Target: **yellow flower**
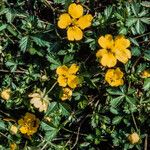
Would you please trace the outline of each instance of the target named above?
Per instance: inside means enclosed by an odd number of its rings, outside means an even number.
[[[67,29],[67,34],[68,40],[72,41],[77,40],[81,40],[83,38],[83,34],[82,30],[91,26],[91,23],[93,18],[91,14],[83,15],[83,7],[79,4],[72,3],[72,5],[71,3],[68,9],[68,13],[63,13],[65,14],[60,15],[58,23],[58,27],[62,29]]]
[[[49,101],[50,97],[49,99],[48,95],[45,95],[45,91],[43,92],[39,90],[37,90],[37,91],[28,95],[31,99],[30,101],[31,105],[32,103],[34,107],[38,109],[39,109],[40,112],[45,111],[46,113],[48,106]]]
[[[135,144],[138,143],[140,139],[139,135],[135,132],[133,133],[128,136],[128,140],[129,140],[131,144]]]
[[[68,88],[63,88],[63,92],[62,95],[61,100],[64,101],[71,98],[72,94],[72,89]]]
[[[142,78],[149,78],[150,76],[150,69],[146,69],[148,70],[144,70],[141,75]]]
[[[16,150],[17,148],[17,147],[16,143],[11,143],[10,146],[10,150]]]
[[[99,45],[103,48],[97,51],[99,52],[96,53],[96,57],[99,58],[100,63],[104,66],[110,67],[114,67],[116,65],[117,61],[118,60],[123,63],[125,63],[127,62],[130,57],[131,59],[131,54],[130,50],[126,49],[130,46],[130,41],[123,36],[122,35],[118,35],[115,39],[115,41],[112,36],[113,35],[108,34],[104,36],[101,36],[98,40]]]
[[[19,126],[20,124],[20,128],[19,129],[22,134],[26,134],[26,135],[30,136],[37,132],[37,128],[38,130],[40,120],[38,118],[37,119],[35,115],[27,112],[23,118],[19,120],[18,121]]]
[[[1,97],[5,100],[6,100],[10,99],[11,91],[10,89],[4,89],[1,93]]]
[[[123,73],[119,68],[115,68],[117,69],[108,69],[108,70],[105,75],[105,80],[112,86],[119,86],[124,84],[123,78],[122,80],[124,74]]]
[[[75,64],[72,64],[70,68],[66,67],[68,66],[62,65],[64,66],[59,66],[56,71],[57,75],[58,73],[58,78],[57,80],[60,86],[65,87],[68,85],[69,87],[74,89],[75,88],[77,87],[79,80],[77,76],[76,75],[77,71],[78,73],[79,68],[80,67]]]
[[[17,126],[15,125],[11,125],[10,130],[11,133],[13,134],[17,134],[18,130]]]

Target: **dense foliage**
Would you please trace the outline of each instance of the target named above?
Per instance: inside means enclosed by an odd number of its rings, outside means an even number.
[[[0,101],[0,150],[14,149],[25,150],[58,150],[83,149],[96,150],[100,149],[105,150],[127,150],[129,149],[146,150],[150,149],[150,54],[150,2],[142,0],[79,0],[75,1],[71,0],[0,0],[0,90],[1,94]]]

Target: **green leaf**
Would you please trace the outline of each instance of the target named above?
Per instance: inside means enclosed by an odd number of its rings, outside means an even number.
[[[17,32],[16,31],[12,26],[8,25],[7,28],[7,29],[13,36],[17,36]]]
[[[112,124],[116,125],[120,123],[123,117],[119,116],[117,116],[113,118],[112,123]]]
[[[139,47],[133,47],[131,50],[133,56],[140,56],[141,55],[141,51],[140,51]]]
[[[145,7],[150,7],[150,2],[148,1],[143,1],[142,0],[141,5]]]
[[[0,130],[6,130],[6,126],[4,122],[1,120],[0,121]]]
[[[0,27],[0,31],[4,30],[5,28],[6,30],[7,24],[2,24]]]
[[[142,22],[138,19],[135,26],[138,33],[140,34],[145,32],[145,27]]]
[[[63,103],[59,103],[59,107],[61,111],[61,113],[65,116],[66,116],[70,115],[71,111],[71,109],[69,105],[70,104],[65,103],[61,102]]]
[[[130,27],[134,24],[136,23],[137,19],[138,18],[128,18],[126,21],[126,26]]]
[[[50,43],[49,42],[42,39],[42,37],[38,36],[40,37],[35,36],[31,36],[31,39],[39,46],[45,47],[45,46],[49,47],[50,45]]]
[[[110,112],[116,115],[120,114],[119,113],[117,109],[116,108],[110,107]]]
[[[47,60],[53,64],[57,65],[58,66],[62,65],[61,64],[60,60],[54,55],[49,54],[49,55],[46,56]]]
[[[137,100],[135,98],[128,96],[125,97],[127,102],[130,104],[135,105]]]
[[[150,61],[150,49],[146,50],[144,52],[144,59]]]
[[[124,96],[118,96],[120,97],[112,98],[111,97],[110,105],[115,108],[116,107],[122,103],[124,99]]]
[[[47,115],[53,113],[58,110],[58,103],[56,102],[51,102],[49,105],[47,113],[46,112]]]
[[[106,9],[104,10],[104,14],[107,20],[110,16],[111,16],[113,8],[112,10],[112,6],[110,6],[106,7]]]
[[[45,138],[47,141],[51,141],[57,134],[59,130],[59,129],[54,126],[52,126],[54,125],[50,123],[48,124],[44,122],[41,123],[41,127],[45,132]]]
[[[63,60],[63,64],[65,64],[69,63],[73,60],[74,56],[72,55],[65,55],[65,56]]]
[[[144,83],[143,87],[144,91],[146,91],[150,90],[150,78],[146,78],[144,81]]]
[[[117,89],[112,88],[108,88],[110,89],[107,89],[107,92],[112,95],[122,95],[125,94],[121,91]]]
[[[129,38],[133,44],[135,44],[136,46],[140,46],[139,45],[136,39],[132,38]]]
[[[22,52],[25,52],[29,46],[29,36],[26,36],[22,38],[19,43],[19,47],[20,47]]]

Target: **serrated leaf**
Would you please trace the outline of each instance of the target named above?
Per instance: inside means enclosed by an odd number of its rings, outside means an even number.
[[[6,128],[6,127],[5,123],[1,120],[0,121],[0,130],[5,130]]]
[[[148,1],[143,1],[142,0],[141,5],[145,7],[150,7],[150,2]]]
[[[133,56],[140,56],[141,55],[141,51],[140,51],[139,47],[133,47],[131,50]]]
[[[146,78],[144,81],[144,83],[143,87],[144,91],[146,91],[150,90],[150,78]]]
[[[60,60],[55,56],[53,55],[47,55],[46,57],[48,61],[52,63],[53,64],[57,65],[58,66],[62,65],[61,64]]]
[[[115,89],[109,88],[108,90],[107,88],[107,92],[112,95],[122,95],[125,94],[121,91],[117,89]]]
[[[25,52],[27,49],[29,45],[29,36],[26,36],[22,38],[19,43],[19,47],[20,47],[22,52]]]
[[[7,24],[2,24],[0,27],[0,31],[4,30],[5,28],[6,30]]]
[[[45,132],[45,138],[48,142],[50,140],[51,141],[57,134],[59,130],[57,130],[59,129],[54,126],[52,126],[54,125],[50,123],[48,124],[44,122],[42,122],[41,125],[42,128]]]
[[[110,102],[111,106],[115,108],[116,107],[122,103],[124,98],[124,96],[118,96],[120,97],[112,98]]]
[[[148,60],[149,62],[150,60],[150,50],[145,50],[144,53],[144,59]]]
[[[132,97],[128,96],[125,97],[127,102],[130,104],[135,105],[136,103],[136,99]]]
[[[140,34],[145,32],[145,28],[143,24],[139,19],[138,21],[137,21],[135,26],[138,33]]]
[[[49,42],[42,39],[42,37],[32,36],[31,35],[31,39],[39,46],[45,47],[45,46],[49,47],[50,45],[50,43]]]
[[[65,56],[63,60],[63,64],[65,64],[69,63],[73,60],[74,56],[72,55],[65,55]]]
[[[111,15],[112,13],[112,6],[107,7],[104,11],[104,14],[107,20]]]
[[[110,112],[116,115],[119,113],[117,109],[116,108],[110,107]]]
[[[63,103],[59,103],[59,107],[63,115],[66,116],[70,115],[71,111],[71,109],[69,105],[70,104],[65,103],[61,102]]]
[[[139,45],[136,39],[132,38],[129,38],[131,42],[137,46],[139,46]]]
[[[123,117],[119,116],[117,116],[113,118],[112,123],[112,124],[116,125],[120,123]]]
[[[54,113],[54,112],[58,110],[58,103],[56,102],[51,102],[49,105],[48,110],[46,114]]]

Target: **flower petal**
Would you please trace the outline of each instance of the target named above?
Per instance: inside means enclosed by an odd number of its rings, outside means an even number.
[[[128,59],[132,58],[131,57],[131,53],[130,50],[126,49],[118,49],[116,50],[115,51],[115,57],[121,62],[125,64],[126,62],[127,64]]]
[[[100,63],[104,66],[110,67],[114,67],[116,65],[117,61],[117,60],[113,54],[108,52],[107,54],[104,54],[100,61]]]
[[[114,87],[119,86],[124,84],[124,82],[122,78],[124,74],[123,73],[120,69],[121,68],[116,68],[118,69],[108,69],[105,75],[105,80],[112,86],[116,86]]]
[[[74,75],[70,75],[68,78],[68,86],[73,89],[76,88],[79,82],[79,81],[78,77]]]
[[[79,69],[79,66],[75,65],[77,64],[72,64],[68,71],[68,74],[76,74]]]
[[[62,92],[63,92],[61,98],[62,101],[66,100],[71,98],[72,94],[72,89],[68,88],[64,88]]]
[[[22,134],[26,134],[28,132],[28,128],[25,126],[23,126],[19,129]]]
[[[73,17],[71,18],[77,19],[75,18],[80,18],[83,14],[83,7],[79,4],[72,3],[69,7],[68,9],[68,13]]]
[[[101,49],[97,51],[96,56],[98,58],[104,57],[103,56],[103,55],[108,53],[109,52],[105,49]]]
[[[78,26],[72,26],[74,27],[69,27],[67,31],[67,34],[68,40],[72,41],[77,40],[81,40],[83,37],[83,33],[80,28],[76,27]]]
[[[68,71],[68,67],[64,65],[63,66],[59,66],[56,71],[57,74],[60,75],[67,75]]]
[[[76,25],[82,29],[83,30],[86,28],[91,26],[91,23],[93,18],[91,14],[87,14],[89,15],[85,15],[79,18],[79,19],[76,23]]]
[[[98,40],[99,45],[103,48],[106,49],[112,49],[113,48],[114,42],[112,35],[108,34],[104,36],[101,36]]]
[[[61,15],[60,15],[58,23],[58,27],[62,29],[64,29],[70,25],[71,23],[71,19],[69,15],[70,14],[65,13]]]
[[[122,35],[118,35],[115,39],[115,47],[117,47],[119,49],[125,49],[129,47],[130,45],[130,41],[127,39]]]
[[[65,77],[61,76],[59,76],[57,80],[59,84],[59,86],[65,87],[67,84],[67,79]]]

